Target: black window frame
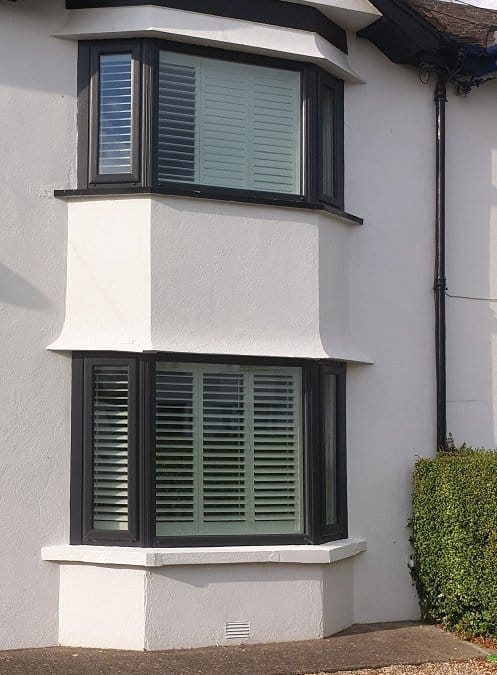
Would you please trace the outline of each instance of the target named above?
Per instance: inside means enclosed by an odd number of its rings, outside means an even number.
[[[344,137],[343,133],[344,125],[344,115],[343,102],[344,92],[343,81],[338,80],[321,70],[318,75],[317,113],[318,117],[318,138],[319,148],[318,152],[319,160],[319,173],[318,200],[322,203],[338,208],[343,208],[344,200]],[[323,170],[322,172],[324,146],[323,133],[323,88],[327,88],[332,91],[335,104],[333,110],[333,140],[332,151],[333,181],[332,194],[326,193],[323,188]]]
[[[72,409],[71,494],[71,544],[154,547],[212,546],[282,544],[319,544],[347,537],[346,416],[346,367],[344,363],[327,360],[221,356],[175,353],[138,354],[107,352],[95,353],[75,352],[73,356]],[[302,371],[302,419],[304,476],[302,502],[304,509],[304,533],[296,535],[214,535],[170,537],[155,537],[155,487],[154,456],[155,364],[160,361],[299,367]],[[92,375],[94,365],[129,365],[130,431],[129,470],[129,530],[117,532],[96,531],[92,527],[93,500],[92,447],[93,422],[92,413]],[[337,384],[336,411],[336,466],[337,522],[331,526],[325,524],[326,499],[324,478],[325,446],[323,439],[324,416],[323,401],[323,373],[334,373]]]
[[[344,106],[343,82],[317,66],[309,63],[152,38],[126,40],[81,41],[79,45],[78,74],[78,190],[96,194],[139,191],[246,202],[267,203],[314,208],[330,207],[339,211],[344,210],[344,136],[343,132]],[[159,55],[160,49],[217,59],[296,71],[301,74],[302,105],[301,162],[301,194],[296,194],[212,186],[176,182],[158,183],[157,158]],[[134,63],[134,83],[133,118],[135,122],[132,147],[132,173],[127,175],[98,175],[97,170],[98,146],[98,67],[100,54],[131,52]],[[322,195],[320,120],[320,89],[323,81],[335,91],[334,111],[335,131],[333,154],[336,182],[333,200]]]
[[[141,112],[142,90],[142,43],[138,41],[113,40],[94,43],[90,51],[89,102],[88,133],[88,186],[117,185],[141,185],[141,164],[140,160],[142,137],[140,132],[142,125]],[[100,77],[100,58],[104,55],[127,53],[131,54],[132,78],[131,121],[131,173],[113,174],[105,174],[99,173],[99,99]]]

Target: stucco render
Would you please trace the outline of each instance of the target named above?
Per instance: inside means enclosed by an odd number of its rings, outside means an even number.
[[[67,238],[66,207],[52,198],[54,185],[75,182],[76,45],[49,37],[60,24],[64,1],[39,2],[26,0],[20,7],[10,3],[0,3],[0,224],[0,388],[0,518],[1,526],[0,583],[0,649],[57,644],[58,569],[40,561],[39,548],[48,541],[66,541],[68,536],[70,373],[70,357],[48,352],[45,347],[58,336],[63,322],[66,275]]]
[[[62,564],[60,605],[61,631],[59,639],[59,564],[40,560],[41,547],[69,543],[70,348],[164,350],[341,358],[349,360],[347,386],[349,533],[368,542],[368,551],[318,572],[322,593],[321,634],[328,634],[350,623],[416,618],[418,610],[407,567],[410,476],[416,456],[432,454],[435,441],[435,397],[433,305],[434,211],[434,124],[433,85],[423,85],[414,70],[394,65],[369,44],[350,35],[348,64],[367,84],[345,84],[345,177],[347,210],[365,218],[364,226],[349,225],[332,216],[296,210],[167,197],[78,201],[67,204],[51,197],[53,189],[76,187],[76,41],[69,39],[63,0],[12,3],[0,2],[0,153],[9,159],[0,166],[2,256],[0,266],[1,398],[0,417],[2,469],[0,473],[2,540],[0,578],[2,583],[0,649],[63,643],[95,646],[164,647],[167,602],[202,598],[211,608],[214,596],[225,600],[203,619],[196,644],[212,643],[225,620],[246,620],[234,614],[237,601],[248,612],[253,588],[297,589],[313,574],[306,565],[258,566],[212,565],[160,570],[150,578],[144,570],[102,565]],[[451,94],[448,106],[448,287],[452,294],[497,298],[497,271],[491,252],[495,242],[497,161],[494,113],[495,85],[487,85],[463,100]],[[458,440],[493,446],[497,442],[495,302],[448,299],[448,426]],[[80,604],[90,609],[81,578],[109,593],[111,616],[120,616],[123,630],[96,622],[93,637],[82,640]],[[304,633],[284,622],[277,638],[273,597],[267,594],[267,605],[252,608],[266,627],[257,639],[288,639]],[[185,614],[178,625],[186,646],[193,646]],[[314,627],[313,608],[301,607]],[[363,21],[367,10],[362,2],[357,4]]]

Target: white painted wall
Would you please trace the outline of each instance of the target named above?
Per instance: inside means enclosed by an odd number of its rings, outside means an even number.
[[[447,110],[448,149],[447,154],[447,285],[449,294],[483,298],[494,298],[494,302],[447,297],[448,363],[448,431],[453,433],[456,441],[492,448],[497,446],[497,148],[497,121],[492,113],[497,97],[497,83],[493,82],[476,89],[467,98],[450,95]]]
[[[65,205],[50,197],[54,187],[73,183],[75,177],[76,45],[49,37],[59,26],[64,0],[24,0],[18,4],[0,2],[0,346],[0,538],[0,648],[49,645],[57,642],[58,569],[40,561],[40,546],[48,541],[65,542],[68,536],[70,360],[67,356],[47,352],[45,348],[59,333],[63,322],[67,242]]]
[[[175,557],[175,549],[163,550],[164,566],[126,568],[110,564],[60,563],[60,644],[66,646],[142,650],[160,650],[236,644],[315,639],[327,636],[353,624],[353,560],[340,560],[329,564],[316,564],[310,560],[300,563],[267,558],[268,562],[229,562],[229,553],[222,564],[204,564],[190,555],[190,562],[168,564],[168,556]],[[248,636],[229,638],[225,626],[231,622],[249,624]],[[211,549],[221,558],[220,549]]]
[[[355,578],[356,620],[363,622],[414,618],[417,614],[417,605],[406,564],[409,547],[410,480],[415,457],[432,453],[435,442],[435,397],[433,305],[434,213],[434,136],[433,89],[421,84],[414,70],[392,64],[369,43],[352,42],[351,61],[364,75],[368,84],[346,88],[346,207],[366,218],[364,226],[353,231],[350,246],[350,322],[352,334],[365,336],[374,366],[350,366],[348,373],[348,447],[350,532],[368,539],[368,554],[357,561]]]
[[[39,560],[41,546],[68,542],[70,360],[66,354],[44,349],[56,340],[59,350],[77,347],[217,351],[349,358],[375,365],[350,365],[348,381],[349,534],[368,539],[368,551],[353,561],[343,561],[340,584],[353,594],[355,610],[348,620],[379,621],[415,618],[417,607],[407,568],[410,478],[415,456],[431,454],[435,440],[435,398],[433,332],[434,135],[433,88],[420,84],[416,71],[391,64],[368,43],[351,38],[349,62],[368,83],[346,85],[346,209],[365,218],[364,226],[347,225],[333,217],[302,211],[174,198],[75,202],[69,206],[48,196],[54,188],[75,187],[75,142],[76,47],[73,41],[49,37],[65,31],[64,1],[25,0],[15,4],[0,2],[0,154],[10,159],[0,165],[1,224],[0,295],[1,361],[0,450],[1,610],[0,649],[57,643],[58,566]],[[486,85],[466,100],[449,97],[448,251],[449,290],[457,294],[497,297],[497,270],[494,261],[497,165],[494,85]],[[495,405],[495,303],[448,300],[449,427],[459,439],[493,446],[497,440]],[[156,599],[174,589],[175,602],[204,577],[219,585],[220,573],[208,567],[156,577]],[[338,581],[324,580],[326,625],[336,627],[350,609],[333,600]],[[236,587],[249,602],[251,575],[241,565],[226,587],[228,599]],[[115,603],[139,618],[133,629],[143,630],[134,590]],[[140,589],[140,575],[121,585],[115,568],[105,568],[119,588]],[[62,588],[77,593],[70,565],[62,577]],[[75,598],[60,608],[74,625]],[[149,645],[164,645],[158,631]],[[64,641],[78,640],[73,631]]]

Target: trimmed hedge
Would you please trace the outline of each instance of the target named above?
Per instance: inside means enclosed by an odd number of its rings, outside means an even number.
[[[415,553],[415,563],[412,572],[420,601],[423,618],[434,621],[468,636],[497,637],[497,453],[463,447],[449,452],[441,453],[432,459],[421,459],[416,464],[414,474],[412,532],[411,542]]]

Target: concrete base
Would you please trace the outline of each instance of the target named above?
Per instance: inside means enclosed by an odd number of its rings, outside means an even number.
[[[162,650],[248,643],[262,643],[306,640],[329,636],[353,624],[353,559],[342,559],[332,563],[281,562],[275,555],[276,564],[268,562],[169,565],[146,567],[68,562],[60,562],[59,643],[64,646],[138,650]]]

